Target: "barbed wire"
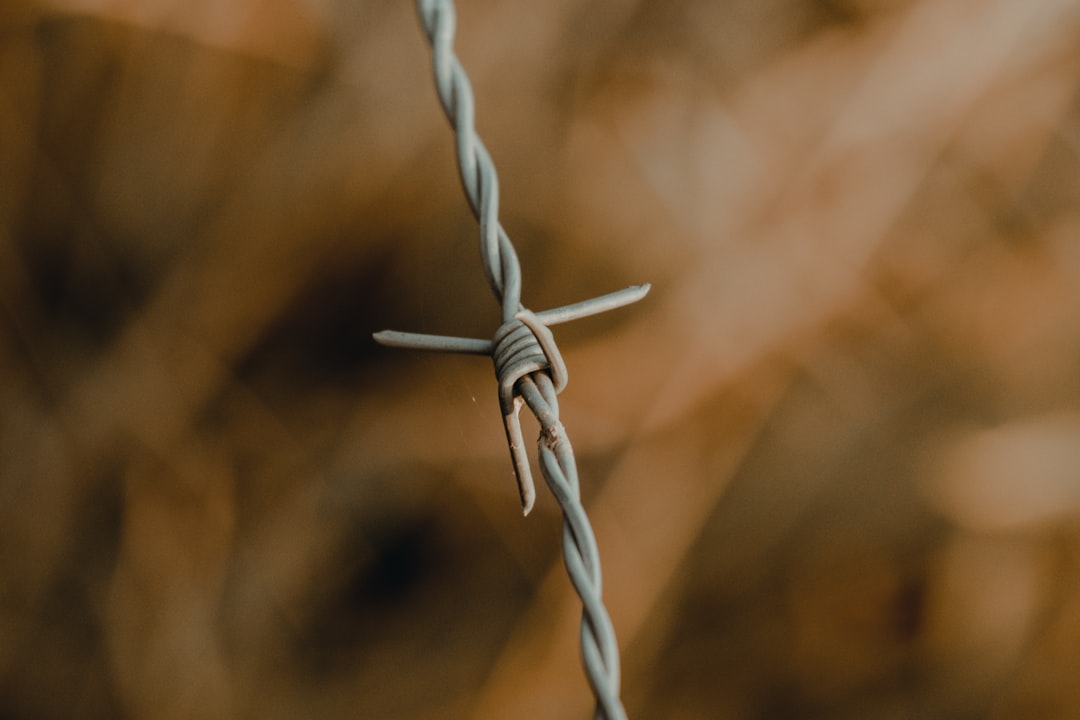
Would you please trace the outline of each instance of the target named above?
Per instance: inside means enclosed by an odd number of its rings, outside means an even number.
[[[390,331],[375,333],[374,338],[384,346],[490,355],[494,361],[503,420],[524,513],[528,514],[535,502],[535,490],[518,415],[525,404],[541,424],[538,448],[540,471],[563,513],[563,553],[566,570],[583,606],[580,643],[585,671],[596,700],[596,716],[608,720],[626,718],[620,698],[620,662],[615,632],[602,598],[602,576],[597,542],[581,500],[576,461],[560,415],[557,396],[567,385],[567,370],[549,326],[592,315],[636,302],[650,291],[647,283],[557,309],[534,313],[521,303],[521,271],[516,251],[498,219],[499,183],[492,159],[475,129],[473,92],[467,76],[453,50],[457,16],[452,0],[417,0],[421,22],[431,48],[436,86],[441,105],[455,132],[458,167],[468,202],[479,222],[481,255],[487,280],[502,308],[502,323],[491,341]]]

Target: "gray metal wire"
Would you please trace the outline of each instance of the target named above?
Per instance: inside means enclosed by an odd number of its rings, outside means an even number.
[[[392,347],[492,355],[499,387],[499,400],[524,513],[528,514],[534,504],[535,491],[518,416],[523,405],[528,407],[542,426],[537,446],[541,473],[563,512],[563,556],[570,580],[583,605],[580,643],[586,674],[596,700],[596,717],[613,720],[627,717],[620,699],[620,662],[615,632],[602,599],[602,575],[596,539],[581,501],[576,461],[559,412],[557,396],[567,385],[567,370],[549,326],[599,313],[638,301],[650,291],[647,283],[557,309],[534,313],[521,304],[521,269],[514,247],[498,220],[499,182],[491,157],[475,130],[473,93],[468,79],[452,48],[457,22],[452,0],[417,0],[421,22],[432,49],[435,80],[440,102],[455,132],[458,165],[465,193],[480,227],[481,256],[488,281],[502,308],[502,323],[491,341],[388,331],[374,333],[376,341]]]

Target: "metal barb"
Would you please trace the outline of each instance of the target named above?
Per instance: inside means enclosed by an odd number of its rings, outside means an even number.
[[[475,130],[473,96],[469,80],[453,51],[456,17],[453,0],[417,0],[422,25],[432,49],[433,68],[439,100],[455,132],[459,171],[468,202],[480,225],[481,257],[487,279],[502,308],[502,322],[491,341],[393,331],[375,332],[374,339],[381,344],[398,348],[486,355],[493,358],[499,390],[500,408],[524,512],[527,516],[535,501],[535,489],[523,438],[519,413],[527,405],[542,426],[538,446],[540,471],[563,512],[563,554],[572,585],[582,602],[581,649],[587,677],[596,699],[596,716],[605,720],[624,720],[626,715],[619,697],[620,665],[614,629],[603,602],[599,553],[596,540],[581,501],[576,462],[559,413],[557,396],[567,384],[567,370],[549,326],[589,316],[637,302],[650,291],[647,283],[567,306],[535,313],[521,305],[521,270],[514,247],[498,220],[499,184],[491,157]]]
[[[521,309],[510,323],[504,323],[496,333],[494,342],[478,339],[385,330],[372,334],[378,344],[394,348],[493,356],[496,368],[503,420],[524,515],[528,515],[535,502],[535,485],[525,451],[519,413],[521,407],[515,383],[530,372],[548,371],[554,381],[556,392],[561,392],[568,380],[566,368],[548,326],[591,316],[637,302],[646,296],[652,286],[646,283],[573,304],[537,313]],[[500,345],[513,350],[513,354],[499,351]],[[516,348],[508,340],[519,343]]]
[[[425,334],[388,330],[373,333],[374,340],[385,346],[406,349],[482,355],[490,355],[492,351],[492,342],[487,340]],[[651,289],[651,284],[631,286],[615,292],[569,305],[534,313],[541,323],[550,326],[588,317],[631,304],[643,299]]]

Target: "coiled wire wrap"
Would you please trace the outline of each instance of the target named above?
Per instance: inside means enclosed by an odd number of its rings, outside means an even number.
[[[620,699],[620,662],[614,629],[602,599],[601,567],[596,540],[581,500],[575,457],[560,417],[557,396],[567,384],[566,367],[548,325],[606,311],[641,299],[650,289],[645,284],[562,308],[535,314],[521,305],[521,270],[514,247],[498,220],[499,184],[491,157],[475,131],[473,95],[470,83],[452,48],[457,22],[452,0],[418,0],[419,15],[432,50],[434,74],[440,102],[455,132],[458,165],[466,196],[480,227],[481,255],[487,280],[502,308],[502,323],[491,342],[387,331],[374,334],[378,342],[395,347],[491,354],[499,384],[499,399],[525,514],[532,507],[535,495],[518,416],[522,406],[526,404],[542,426],[538,446],[540,471],[563,512],[563,556],[570,580],[583,605],[580,643],[585,671],[596,700],[596,717],[617,720],[627,717]]]
[[[551,332],[534,313],[526,310],[518,313],[515,319],[502,325],[495,334],[492,345],[492,356],[499,385],[499,400],[518,484],[521,501],[526,513],[531,509],[535,501],[535,488],[532,482],[518,414],[524,401],[517,390],[517,383],[533,373],[548,371],[554,381],[555,394],[562,391],[567,381],[566,369]]]

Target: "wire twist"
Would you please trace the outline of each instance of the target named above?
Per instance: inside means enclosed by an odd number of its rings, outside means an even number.
[[[510,322],[521,308],[521,270],[515,249],[498,220],[499,198],[499,184],[492,159],[474,127],[475,108],[471,84],[452,47],[456,31],[456,11],[452,0],[418,0],[418,7],[423,27],[432,48],[432,59],[437,91],[443,109],[455,132],[459,171],[469,204],[480,225],[481,255],[488,282],[502,306],[503,323]]]
[[[620,699],[620,663],[615,632],[602,599],[602,577],[596,539],[580,499],[576,461],[560,417],[557,396],[567,385],[567,370],[549,326],[591,315],[638,301],[650,290],[647,284],[536,314],[521,304],[521,271],[516,251],[498,220],[499,182],[491,157],[475,130],[473,93],[468,79],[453,50],[457,18],[452,0],[418,0],[419,14],[432,51],[434,73],[440,102],[455,132],[459,173],[471,208],[479,222],[482,259],[487,280],[502,307],[502,322],[492,341],[385,331],[373,335],[378,342],[394,347],[491,355],[494,362],[501,409],[525,515],[533,507],[535,493],[519,420],[520,407],[527,406],[541,425],[538,447],[540,471],[563,512],[563,556],[570,580],[583,605],[580,643],[586,674],[596,700],[596,716],[608,720],[627,718]]]

